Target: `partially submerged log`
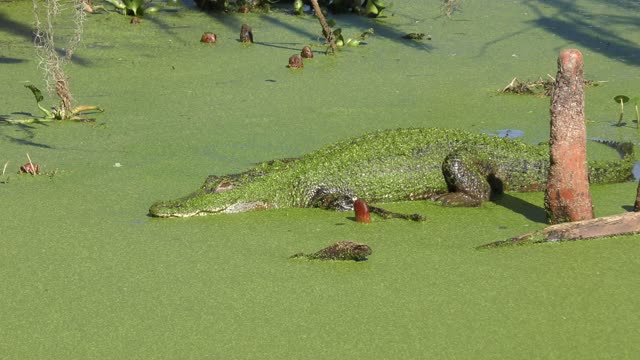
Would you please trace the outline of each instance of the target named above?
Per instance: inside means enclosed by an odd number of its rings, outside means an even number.
[[[500,247],[514,245],[521,245],[567,241],[584,240],[594,239],[614,236],[634,234],[640,233],[640,212],[629,212],[621,214],[586,220],[552,225],[540,230],[524,234],[516,237],[479,246],[478,249],[482,249]]]

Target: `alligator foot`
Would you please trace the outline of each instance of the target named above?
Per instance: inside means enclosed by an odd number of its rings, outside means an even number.
[[[429,199],[434,201],[439,202],[443,205],[453,207],[477,207],[482,204],[482,200],[471,196],[468,194],[461,192],[450,192],[452,193],[439,194],[432,197]]]
[[[459,150],[449,154],[444,160],[442,166],[442,171],[449,193],[437,196],[434,200],[440,201],[442,204],[450,206],[480,206],[483,201],[488,201],[492,194],[502,193],[502,181],[495,176],[491,170],[490,161],[471,151]]]

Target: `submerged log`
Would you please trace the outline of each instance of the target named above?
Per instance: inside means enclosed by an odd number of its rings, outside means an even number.
[[[589,190],[586,144],[587,139],[584,109],[584,87],[582,54],[577,50],[571,49],[562,51],[558,58],[558,70],[550,108],[551,121],[550,136],[550,164],[549,173],[545,195],[545,207],[548,221],[552,224],[582,220],[593,219],[593,211],[591,197]]]
[[[640,233],[640,212],[629,212],[625,213],[593,219],[552,225],[540,230],[527,233],[516,237],[479,246],[478,249],[491,248],[514,245],[520,245],[569,241],[595,239],[614,236],[634,234]]]

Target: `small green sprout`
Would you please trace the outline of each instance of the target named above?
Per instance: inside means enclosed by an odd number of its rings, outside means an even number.
[[[628,102],[629,101],[629,97],[625,95],[618,95],[614,97],[614,101],[616,101],[616,103],[620,103],[621,109],[620,115],[619,116],[619,120],[617,124],[617,126],[621,126],[624,114],[624,103]]]

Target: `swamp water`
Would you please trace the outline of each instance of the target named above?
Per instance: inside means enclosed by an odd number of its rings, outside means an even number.
[[[0,353],[2,358],[219,358],[223,359],[432,358],[631,358],[640,351],[639,313],[640,235],[562,244],[479,251],[473,247],[544,227],[543,193],[510,194],[476,209],[444,208],[426,201],[386,204],[390,210],[422,213],[428,218],[424,223],[378,220],[368,225],[354,223],[352,215],[312,209],[291,209],[185,219],[150,219],[145,213],[153,201],[178,197],[198,187],[207,175],[240,172],[260,161],[300,155],[337,140],[382,128],[429,126],[453,127],[496,133],[503,129],[523,130],[522,140],[536,144],[548,135],[548,98],[496,95],[514,76],[525,80],[555,74],[558,50],[572,46],[584,52],[586,78],[608,82],[586,91],[589,136],[638,142],[632,111],[627,111],[628,126],[613,127],[619,113],[612,96],[640,91],[640,7],[633,1],[547,2],[543,1],[465,2],[451,21],[439,15],[439,1],[396,1],[385,19],[335,16],[347,36],[374,27],[375,33],[364,46],[344,49],[336,58],[322,56],[316,19],[281,13],[213,15],[187,7],[146,17],[137,26],[115,13],[88,16],[82,45],[66,69],[77,104],[94,104],[106,108],[94,124],[52,123],[0,127],[0,163],[10,162],[0,187],[3,214],[0,248]],[[31,41],[31,1],[0,2],[0,115],[38,111],[29,91],[22,86],[28,83],[44,88]],[[340,239],[366,242],[374,249],[369,261],[359,263],[309,262],[287,259],[290,254],[315,251]],[[635,195],[636,183],[591,187],[598,217],[628,211]],[[287,58],[309,43],[317,52],[301,72],[286,69]],[[53,176],[16,176],[27,155]],[[245,47],[236,41],[242,22],[253,26],[256,43]],[[432,41],[415,42],[399,39],[405,32],[431,33]],[[204,31],[215,31],[222,40],[213,46],[198,43]]]

